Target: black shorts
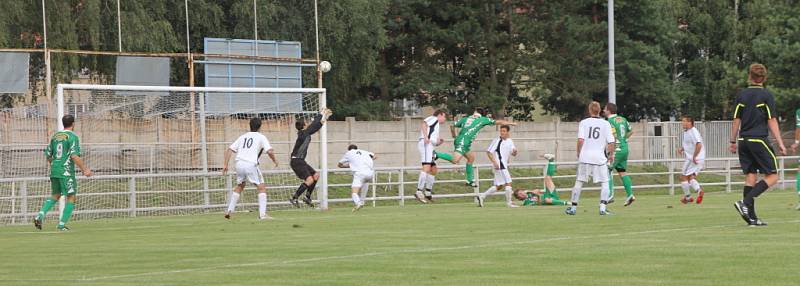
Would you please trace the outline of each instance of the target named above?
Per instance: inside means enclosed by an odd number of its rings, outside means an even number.
[[[290,166],[298,178],[302,180],[306,180],[309,176],[313,176],[316,172],[312,167],[308,165],[306,161],[302,159],[292,158],[290,162]]]
[[[766,138],[740,138],[738,141],[738,151],[740,164],[744,174],[760,173],[763,174],[777,174],[778,164],[773,148],[766,142],[768,142]]]

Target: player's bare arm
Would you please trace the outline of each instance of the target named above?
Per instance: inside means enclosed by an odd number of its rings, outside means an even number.
[[[425,144],[429,144],[431,143],[430,140],[427,130],[428,128],[427,124],[423,121],[422,123],[421,121],[421,130],[420,128],[421,134],[424,134],[424,142]]]
[[[791,146],[791,149],[793,153],[797,151],[798,146],[800,146],[800,128],[796,128],[794,134],[794,142]]]
[[[499,163],[498,163],[493,155],[493,152],[487,151],[487,156],[492,164],[494,169],[496,170],[500,169]]]
[[[769,130],[772,135],[776,140],[778,144],[781,155],[787,155],[786,147],[785,146],[782,138],[780,132],[779,126],[776,118],[773,118],[769,119],[767,123],[768,123]]]
[[[737,118],[733,120],[732,125],[730,139],[730,143],[729,150],[730,152],[735,154],[737,150],[736,144],[739,130],[741,122],[741,119]]]
[[[80,157],[76,155],[69,156],[75,164],[79,167],[85,177],[90,177],[93,175],[93,172],[85,165],[84,161]]]
[[[609,162],[614,162],[615,148],[616,145],[613,141],[612,143],[608,143],[607,149],[608,159]]]
[[[697,142],[695,145],[695,152],[694,152],[692,160],[694,164],[698,164],[697,157],[700,153],[703,147],[701,142]]]
[[[234,151],[229,148],[227,148],[225,153],[224,156],[223,166],[222,173],[223,176],[227,175],[228,167],[228,165],[233,153],[235,153],[235,151]]]
[[[583,146],[584,142],[584,139],[580,138],[577,140],[576,153],[576,158],[579,158],[580,156],[581,150]]]
[[[496,120],[495,123],[495,125],[502,126],[500,125],[504,125],[517,126],[517,123],[515,122],[504,120]]]

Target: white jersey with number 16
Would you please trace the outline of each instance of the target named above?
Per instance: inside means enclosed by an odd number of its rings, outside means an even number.
[[[580,123],[579,126],[578,138],[584,140],[582,148],[580,151],[579,160],[580,163],[595,165],[606,165],[608,160],[606,155],[607,145],[615,142],[610,123],[606,120],[594,117],[583,119]]]

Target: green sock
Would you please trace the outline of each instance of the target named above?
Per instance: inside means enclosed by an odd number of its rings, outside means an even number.
[[[628,175],[622,177],[622,181],[626,192],[626,195],[629,197],[633,196],[632,184],[630,176],[626,176]]]
[[[454,156],[448,153],[435,151],[434,153],[435,153],[438,158],[446,160],[452,162]]]
[[[564,201],[559,199],[552,199],[552,205],[567,205],[571,202]]]
[[[473,166],[471,163],[467,163],[466,166],[466,175],[465,173],[466,181],[469,183],[473,183],[474,175]]]
[[[69,220],[74,209],[75,205],[73,202],[66,202],[65,208],[64,208],[62,217],[59,224],[59,228],[63,228]]]
[[[796,190],[798,193],[799,196],[800,194],[800,172],[799,170],[796,174]]]
[[[58,201],[54,199],[52,198],[53,197],[49,198],[44,202],[42,207],[37,217],[40,221],[44,219],[45,215]]]
[[[609,169],[609,188],[610,192],[609,194],[609,198],[613,198],[614,196],[614,180],[613,171]]]

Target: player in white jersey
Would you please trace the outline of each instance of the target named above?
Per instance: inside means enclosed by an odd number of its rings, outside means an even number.
[[[682,147],[678,149],[678,154],[686,156],[682,171],[681,180],[681,185],[684,195],[681,199],[682,204],[686,204],[695,201],[692,197],[689,188],[692,187],[697,193],[696,203],[699,204],[703,201],[704,192],[696,179],[698,174],[704,167],[704,162],[706,154],[704,143],[699,131],[694,126],[694,120],[691,116],[685,115],[681,118],[681,124],[684,131],[682,135]]]
[[[510,136],[510,126],[503,124],[500,128],[500,137],[494,139],[488,148],[486,153],[493,166],[494,178],[494,185],[478,197],[478,203],[480,207],[484,207],[484,199],[501,188],[505,191],[506,202],[507,206],[511,208],[519,207],[512,202],[513,189],[512,188],[512,179],[508,170],[508,166],[510,158],[517,155],[517,150]]]
[[[224,218],[229,219],[236,205],[245,186],[248,182],[257,186],[258,193],[259,219],[273,219],[266,212],[266,205],[267,201],[266,192],[266,187],[262,173],[258,166],[258,162],[261,155],[266,152],[277,168],[278,164],[271,146],[269,142],[265,136],[258,132],[261,126],[261,120],[257,118],[250,119],[250,132],[243,134],[226,150],[225,155],[222,173],[224,177],[227,173],[228,169],[228,164],[233,153],[236,153],[236,162],[237,184],[230,196],[229,204]]]
[[[426,203],[432,201],[432,189],[438,169],[435,162],[434,151],[435,146],[442,144],[444,140],[439,135],[440,127],[446,120],[446,113],[442,110],[436,110],[432,116],[425,118],[421,124],[420,135],[418,143],[418,148],[421,158],[422,170],[419,176],[418,185],[415,197],[419,202]]]
[[[599,103],[594,101],[588,105],[588,112],[590,117],[580,121],[577,144],[578,160],[579,161],[575,185],[572,191],[571,204],[564,212],[569,215],[575,215],[583,184],[588,182],[591,176],[594,183],[602,184],[600,200],[600,215],[605,215],[610,214],[607,209],[607,205],[610,194],[609,181],[608,162],[614,162],[615,140],[610,123],[606,120],[599,118],[601,108]]]
[[[354,204],[353,212],[357,211],[364,206],[364,199],[368,190],[368,184],[373,179],[374,173],[373,161],[377,158],[374,153],[365,150],[361,150],[355,145],[349,145],[348,150],[337,164],[341,168],[350,168],[353,173],[352,194],[351,194]]]

